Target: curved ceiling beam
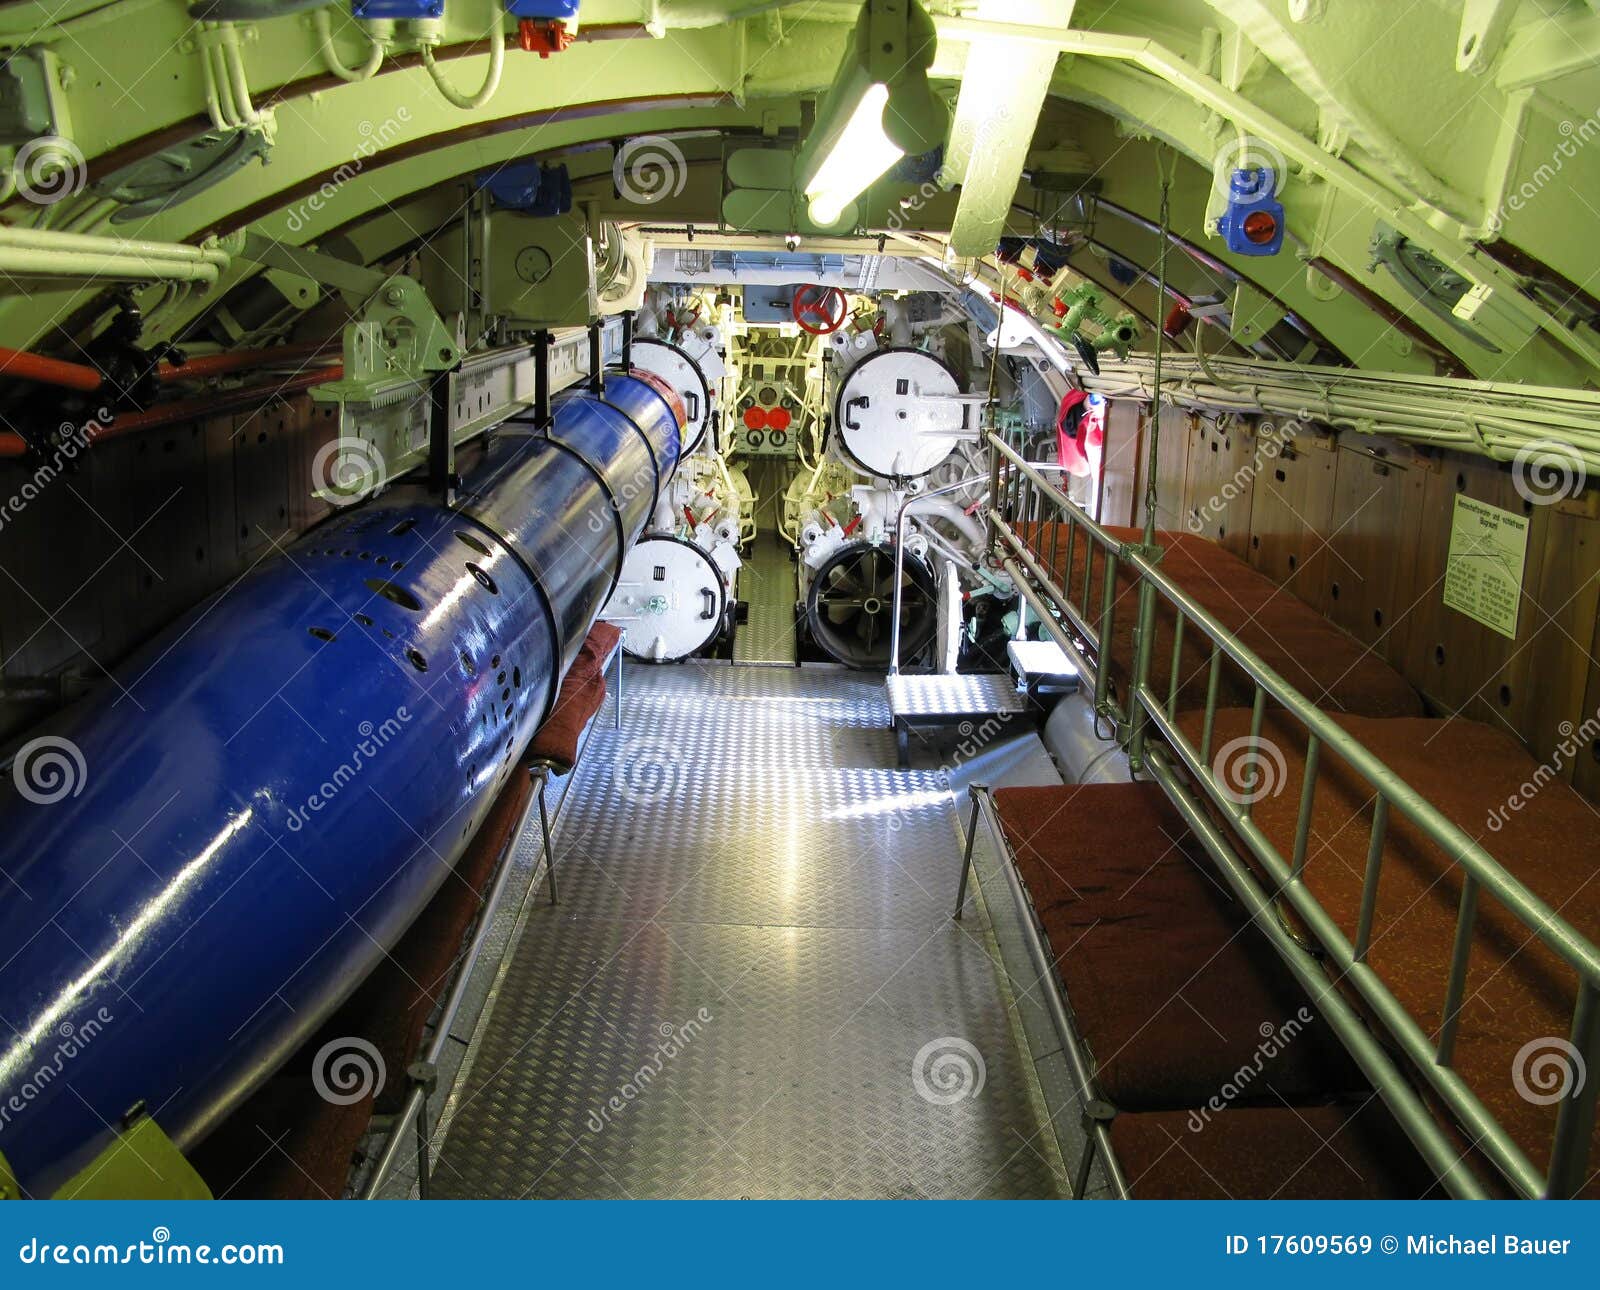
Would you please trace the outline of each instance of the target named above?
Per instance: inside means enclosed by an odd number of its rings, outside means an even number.
[[[1287,126],[1266,109],[1199,70],[1171,50],[1150,39],[1078,30],[1054,31],[961,19],[941,18],[936,21],[941,35],[998,35],[1045,44],[1069,53],[1132,66],[1169,84],[1194,103],[1211,110],[1279,151],[1287,160],[1352,203],[1370,220],[1379,213],[1400,233],[1460,275],[1492,292],[1498,308],[1508,317],[1567,351],[1587,368],[1590,378],[1600,367],[1600,344],[1566,327],[1562,321],[1522,294],[1520,282],[1494,261],[1439,230],[1413,211],[1396,207],[1396,194]]]
[[[539,120],[497,130],[490,122],[470,124],[378,154],[369,165],[337,186],[337,201],[318,200],[331,171],[300,177],[250,210],[227,215],[228,231],[245,227],[293,245],[314,244],[336,232],[348,233],[375,217],[385,216],[482,171],[533,155],[573,149],[605,138],[630,135],[642,119],[661,129],[711,128],[760,132],[760,113],[738,106],[726,95],[684,96],[681,102],[650,99],[579,105],[539,114]],[[236,259],[209,297],[191,300],[151,319],[145,335],[148,343],[174,338],[232,288],[261,272],[260,266]],[[365,248],[368,263],[384,258],[407,238],[400,237],[390,246]],[[414,241],[442,221],[436,220],[425,228],[409,228],[406,235]],[[450,210],[459,214],[460,198],[451,195]]]
[[[1385,170],[1397,184],[1464,225],[1476,224],[1482,217],[1481,200],[1458,191],[1434,173],[1347,88],[1341,93],[1337,81],[1348,69],[1348,61],[1327,36],[1340,30],[1338,23],[1291,26],[1269,0],[1206,0],[1209,5],[1237,27],[1315,104],[1325,123],[1351,138]],[[1305,44],[1315,43],[1318,57],[1313,59]]]

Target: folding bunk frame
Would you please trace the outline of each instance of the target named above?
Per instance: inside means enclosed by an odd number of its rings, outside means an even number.
[[[1461,1144],[1418,1092],[1417,1079],[1466,1132],[1513,1193],[1527,1197],[1570,1197],[1584,1187],[1600,1074],[1600,951],[1372,752],[1251,652],[1159,568],[1159,549],[1122,542],[1077,507],[1039,470],[993,433],[987,436],[991,484],[986,514],[994,555],[1043,625],[1092,685],[1095,710],[1127,750],[1132,771],[1159,784],[1256,926],[1308,994],[1449,1194],[1470,1199],[1489,1192],[1463,1157]],[[1454,1067],[1456,1030],[1482,895],[1493,898],[1577,976],[1569,1039],[1592,1078],[1570,1081],[1558,1108],[1549,1170],[1541,1172]],[[1463,881],[1449,968],[1439,986],[1444,1022],[1433,1039],[1367,961],[1390,819],[1397,811],[1460,866]],[[1243,672],[1253,690],[1251,737],[1258,740],[1269,701],[1299,721],[1305,729],[1305,768],[1292,852],[1286,856],[1251,819],[1251,803],[1223,784],[1211,766],[1213,728],[1224,664]],[[1325,750],[1343,760],[1373,797],[1372,817],[1355,939],[1349,939],[1304,883],[1320,754]],[[1073,1072],[1089,1138],[1074,1181],[1081,1195],[1095,1154],[1102,1158],[1115,1195],[1129,1196],[1128,1183],[1112,1149],[1109,1124],[1113,1110],[1095,1088],[1092,1068],[988,791],[976,786],[957,907],[961,909],[980,818],[994,836],[1037,972],[1050,988],[1047,1005]],[[1194,631],[1210,646],[1207,693],[1198,747],[1178,726],[1180,656],[1186,631]],[[1113,639],[1119,570],[1137,580],[1138,631],[1127,694],[1113,696],[1110,651],[1099,644]],[[1168,693],[1159,695],[1149,681],[1159,602],[1175,614]],[[1318,944],[1318,956],[1299,943],[1277,915],[1286,904]],[[1063,587],[1051,570],[1063,567],[1072,582],[1073,549],[1085,543],[1082,588]],[[1020,531],[1042,532],[1049,523],[1049,569],[1029,547]],[[1357,1008],[1379,1024],[1404,1058],[1398,1064]],[[1096,549],[1104,563],[1096,601],[1093,573]]]

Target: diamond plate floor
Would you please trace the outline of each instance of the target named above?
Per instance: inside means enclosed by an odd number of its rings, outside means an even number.
[[[795,566],[788,546],[772,532],[762,531],[753,541],[739,576],[738,594],[748,605],[748,620],[737,629],[734,645],[734,659],[738,663],[793,664],[796,651],[795,608],[797,590]]]
[[[948,918],[960,857],[955,803],[938,771],[897,772],[881,680],[828,670],[695,665],[631,670],[623,731],[601,730],[576,778],[556,846],[563,904],[532,906],[469,1053],[469,1070],[445,1114],[433,1194],[457,1197],[1054,1197],[1067,1191],[1041,1099],[995,969],[993,942],[981,917]]]

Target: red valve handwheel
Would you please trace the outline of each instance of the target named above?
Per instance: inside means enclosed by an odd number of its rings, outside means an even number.
[[[848,299],[839,287],[826,287],[815,284],[804,284],[795,289],[792,305],[793,320],[807,333],[814,335],[830,334],[842,326],[848,315]]]

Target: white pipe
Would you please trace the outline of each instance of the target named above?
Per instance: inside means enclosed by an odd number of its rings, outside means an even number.
[[[505,38],[499,22],[499,10],[496,6],[496,21],[487,35],[490,41],[490,63],[483,86],[473,95],[464,95],[449,84],[435,61],[432,43],[423,43],[422,50],[424,63],[441,95],[455,107],[465,110],[474,110],[485,105],[497,91],[502,77],[505,54]]]
[[[369,48],[366,60],[360,67],[352,68],[343,63],[334,46],[327,7],[314,10],[313,21],[322,58],[329,71],[337,77],[348,82],[358,82],[370,78],[382,64],[387,48],[387,31],[378,23],[371,24],[365,32],[369,41]]]
[[[236,30],[232,24],[225,24],[223,28],[222,57],[236,112],[244,125],[258,125],[266,116],[254,107],[248,88],[248,78]]]
[[[1175,356],[1164,363],[1163,398],[1181,406],[1308,419],[1340,429],[1465,450],[1500,460],[1512,459],[1518,449],[1536,443],[1565,445],[1590,470],[1600,469],[1600,396],[1574,391],[1494,386],[1489,383],[1348,372],[1310,376],[1300,369],[1277,374],[1269,366],[1227,361],[1220,364],[1239,384],[1222,388],[1196,376],[1194,362]],[[1148,359],[1136,358],[1124,363],[1103,363],[1101,376],[1083,374],[1084,386],[1110,396],[1152,397]]]
[[[214,127],[220,130],[230,129],[232,124],[223,107],[222,99],[217,80],[213,48],[202,42],[199,46],[199,54],[203,72],[205,95],[208,113]]]
[[[123,254],[154,260],[177,261],[198,261],[225,269],[232,261],[228,253],[220,248],[181,243],[56,232],[0,226],[0,247],[69,253],[74,252],[102,253],[111,256]]]
[[[48,251],[0,246],[0,272],[22,277],[81,279],[106,279],[135,282],[152,281],[188,281],[214,284],[219,276],[218,267],[205,263],[151,259],[135,256],[114,256],[84,252]]]
[[[936,517],[952,525],[973,548],[981,550],[986,542],[986,536],[982,525],[957,504],[944,497],[911,498],[904,508],[914,516]]]

